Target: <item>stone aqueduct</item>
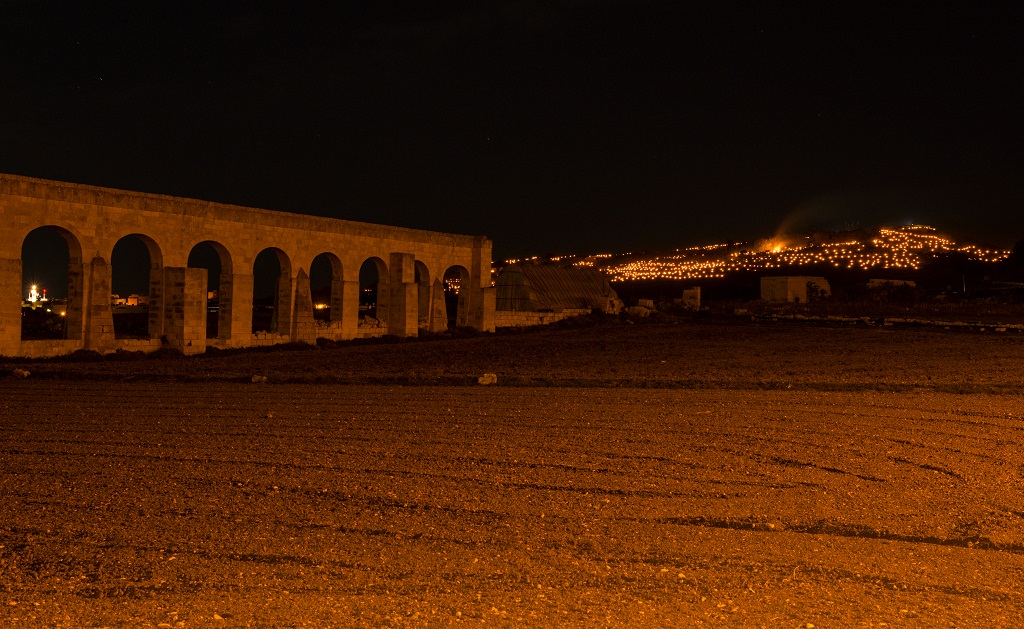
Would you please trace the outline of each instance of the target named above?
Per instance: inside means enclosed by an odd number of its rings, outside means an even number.
[[[359,271],[365,261],[372,260],[378,269],[377,316],[389,335],[416,336],[420,329],[443,330],[447,325],[442,279],[446,270],[454,267],[460,275],[457,324],[487,331],[494,329],[494,295],[490,277],[492,242],[484,238],[339,220],[0,174],[0,356],[46,356],[86,349],[106,353],[122,348],[149,351],[166,345],[190,354],[203,353],[207,346],[240,347],[294,341],[314,342],[318,337],[349,340],[359,335]],[[51,227],[66,239],[69,254],[68,289],[64,339],[22,340],[22,247],[28,234],[39,227]],[[111,256],[116,242],[128,235],[138,236],[150,253],[148,339],[115,339],[111,301]],[[256,256],[268,249],[276,254],[281,268],[274,311],[275,329],[269,334],[252,333],[253,271]],[[189,253],[200,243],[210,243],[221,257],[217,338],[207,339],[207,268],[188,268]],[[329,326],[315,323],[308,273],[315,257],[325,254],[333,267]]]

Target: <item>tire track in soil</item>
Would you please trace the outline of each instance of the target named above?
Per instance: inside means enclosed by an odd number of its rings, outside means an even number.
[[[793,533],[862,539],[895,541],[912,544],[925,544],[996,551],[1017,554],[1024,554],[1024,544],[999,544],[986,537],[955,538],[901,534],[864,527],[821,521],[812,524],[782,523],[778,526],[768,522],[745,519],[717,519],[700,516],[684,516],[654,519],[650,521],[657,523],[684,526],[692,526],[740,531],[756,531],[760,533]]]

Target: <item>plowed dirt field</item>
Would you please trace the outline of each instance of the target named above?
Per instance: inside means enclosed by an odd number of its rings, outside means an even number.
[[[31,370],[29,378],[0,377],[0,627],[423,627],[451,625],[521,627],[732,627],[1023,626],[1024,622],[1024,344],[1019,336],[781,325],[629,326],[421,343],[165,360],[6,364]],[[498,386],[470,385],[481,372],[498,373]]]

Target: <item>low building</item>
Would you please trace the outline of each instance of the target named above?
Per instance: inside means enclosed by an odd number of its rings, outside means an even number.
[[[132,294],[125,298],[121,298],[118,294],[111,294],[111,300],[112,306],[119,307],[128,307],[147,306],[149,303],[149,295],[144,295]]]
[[[680,306],[688,310],[700,310],[701,306],[701,289],[699,286],[687,289],[684,289],[682,297],[674,300],[675,305]]]
[[[622,309],[623,303],[610,285],[606,276],[598,270],[591,267],[567,267],[552,265],[537,265],[525,264],[506,267],[497,277],[495,283],[496,305],[496,327],[504,327],[545,324],[569,317],[598,311],[615,314]]]
[[[761,300],[775,302],[782,302],[805,303],[816,298],[827,297],[831,295],[829,282],[824,278],[807,276],[774,276],[761,278]]]

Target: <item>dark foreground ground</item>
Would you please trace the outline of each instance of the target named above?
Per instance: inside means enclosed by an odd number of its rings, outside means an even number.
[[[192,358],[122,360],[113,355],[97,362],[46,361],[20,362],[7,359],[0,363],[0,379],[19,367],[31,371],[33,379],[183,382],[249,382],[254,374],[267,377],[270,383],[441,385],[473,385],[482,373],[496,373],[499,386],[554,386],[652,388],[853,391],[919,391],[1018,394],[1024,391],[1024,335],[1017,331],[959,331],[955,329],[843,326],[787,322],[752,323],[747,318],[680,320],[668,323],[606,324],[595,327],[433,341],[353,345],[327,350],[217,352]]]
[[[438,342],[162,361],[27,364],[31,377],[0,379],[0,626],[24,627],[555,626],[918,627],[1024,625],[1024,338],[993,334],[765,325],[678,325],[617,327]],[[499,387],[457,386],[483,372],[498,373]],[[255,372],[269,377],[264,385],[243,381]],[[381,384],[390,378],[424,386]]]

